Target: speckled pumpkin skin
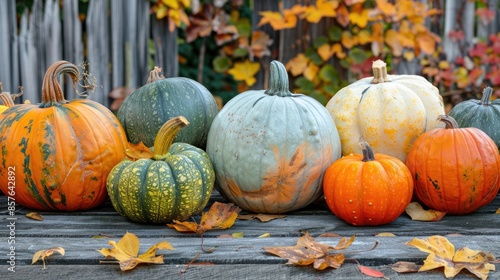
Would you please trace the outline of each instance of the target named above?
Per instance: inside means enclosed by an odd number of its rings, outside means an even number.
[[[142,142],[149,147],[153,146],[154,141],[158,131],[163,124],[168,120],[174,117],[181,115],[187,118],[190,123],[188,127],[179,132],[174,142],[178,142],[187,143],[204,149],[206,144],[206,139],[212,122],[215,116],[218,112],[218,107],[216,102],[211,93],[201,84],[191,79],[180,77],[174,77],[159,80],[145,85],[135,91],[125,99],[118,111],[117,116],[125,131],[129,142],[134,143]]]
[[[114,208],[120,214],[136,222],[151,223],[164,223],[174,220],[184,220],[200,212],[207,204],[213,189],[215,178],[213,167],[207,154],[199,148],[183,143],[173,143],[166,158],[162,160],[146,159],[140,159],[136,161],[125,159],[112,169],[107,180],[107,190]]]
[[[357,154],[342,157],[336,161],[326,170],[323,185],[325,197],[327,204],[334,214],[348,223],[357,226],[376,226],[391,223],[402,214],[412,199],[414,186],[412,175],[404,163],[397,158],[381,154],[375,154],[375,160],[363,162],[363,155]]]
[[[223,196],[243,209],[257,213],[283,213],[302,208],[314,201],[322,194],[322,183],[324,171],[332,162],[340,157],[340,140],[332,119],[324,107],[314,99],[305,95],[293,94],[283,96],[267,94],[265,90],[253,90],[239,94],[228,102],[214,119],[207,141],[207,150],[216,172],[216,186]],[[288,92],[288,79],[283,66],[279,82],[286,83],[285,87]],[[278,88],[283,85],[276,83]]]
[[[444,126],[437,119],[439,115],[444,114],[443,100],[439,93],[438,89],[422,77],[415,75],[387,75],[390,81],[376,84],[371,83],[373,77],[364,78],[345,87],[335,94],[329,101],[326,106],[334,120],[340,136],[343,155],[360,154],[361,150],[358,144],[360,137],[364,138],[374,150],[380,153],[396,157],[404,162],[413,143],[419,135],[431,129]]]

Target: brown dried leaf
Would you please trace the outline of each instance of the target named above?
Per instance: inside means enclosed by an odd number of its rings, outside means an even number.
[[[114,258],[119,261],[121,271],[131,270],[136,267],[139,263],[148,263],[163,264],[163,255],[156,255],[157,250],[175,250],[167,241],[160,242],[150,247],[145,253],[138,255],[140,244],[140,242],[136,235],[128,232],[117,242],[113,241],[108,241],[112,248],[103,248],[97,252],[99,252],[108,258]]]
[[[341,235],[334,233],[324,233],[322,234],[321,234],[317,237],[340,237]]]
[[[192,232],[196,233],[201,234],[209,230],[226,229],[231,227],[234,223],[241,209],[237,206],[231,203],[224,203],[214,202],[214,203],[207,212],[203,212],[201,219],[200,224],[193,222],[180,221],[174,220],[172,224],[167,224],[168,227],[173,228],[180,232]]]
[[[132,160],[143,159],[148,159],[152,158],[154,154],[153,153],[149,148],[144,145],[142,141],[137,144],[128,143],[128,147],[125,152],[126,156],[130,159]]]
[[[496,214],[500,214],[500,208],[498,208],[495,213]]]
[[[406,244],[415,247],[424,252],[430,253],[429,254],[422,267],[420,267],[419,271],[425,271],[434,269],[440,267],[444,267],[445,277],[450,278],[454,277],[464,268],[478,277],[484,280],[487,279],[490,270],[495,270],[495,265],[489,262],[497,261],[493,254],[477,250],[472,250],[466,247],[461,248],[455,251],[454,245],[442,236],[432,236],[426,239],[421,239],[415,238]]]
[[[42,215],[38,213],[34,212],[29,212],[31,213],[27,213],[25,216],[29,218],[34,220],[41,221],[44,219]]]
[[[231,238],[232,240],[233,236],[229,234],[223,234],[216,237],[219,238]]]
[[[56,252],[62,255],[63,255],[65,254],[65,250],[61,247],[55,247],[53,248],[52,248],[44,250],[40,250],[36,252],[33,256],[32,260],[32,264],[36,263],[38,260],[40,257],[43,263],[43,269],[45,269],[45,258],[50,256],[54,253]]]
[[[430,209],[428,210],[424,210],[422,206],[417,202],[412,202],[406,207],[405,212],[410,216],[412,220],[421,221],[432,221],[430,222],[440,221],[446,214],[446,212],[443,212],[435,210]]]
[[[391,268],[395,271],[399,273],[413,273],[418,272],[420,266],[413,262],[405,262],[401,261],[392,265]]]
[[[243,220],[247,220],[258,219],[262,222],[268,222],[272,220],[277,219],[285,218],[287,215],[266,214],[240,214],[239,216],[238,214],[238,219]]]
[[[328,267],[339,268],[343,263],[345,258],[342,253],[334,254],[328,254],[333,250],[341,250],[347,248],[354,240],[354,235],[349,239],[342,238],[336,246],[333,246],[317,242],[306,231],[305,235],[299,238],[296,245],[294,246],[264,247],[263,250],[267,251],[267,252],[288,260],[287,264],[302,265],[309,265],[313,264],[313,267],[318,270],[322,270]]]
[[[381,232],[383,233],[379,233],[374,236],[381,237],[391,237],[396,236],[395,234],[388,232]]]

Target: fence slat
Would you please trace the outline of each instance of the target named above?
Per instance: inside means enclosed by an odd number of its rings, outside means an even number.
[[[78,1],[70,0],[64,0],[63,5],[63,40],[64,48],[63,59],[75,64],[79,64],[83,62],[84,59],[83,54],[82,25],[79,18],[78,5]],[[65,90],[66,98],[70,100],[78,97],[70,82],[68,76],[65,81]],[[80,87],[76,88],[80,91],[84,90]]]

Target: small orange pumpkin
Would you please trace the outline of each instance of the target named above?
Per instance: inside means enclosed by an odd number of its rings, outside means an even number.
[[[336,161],[326,170],[323,183],[324,194],[328,206],[335,215],[350,224],[357,226],[372,226],[390,223],[400,216],[411,201],[413,193],[413,180],[410,172],[403,162],[397,158],[383,154],[374,154],[371,148],[366,141],[362,140],[360,144],[363,154],[351,154]]]
[[[479,129],[473,127],[459,128],[455,120],[450,116],[442,115],[438,119],[446,124],[446,128],[438,128],[427,132],[418,137],[410,150],[406,163],[414,177],[416,197],[427,206],[436,210],[445,211],[449,214],[460,215],[471,213],[488,204],[495,198],[500,187],[500,158],[496,144],[488,135]]]

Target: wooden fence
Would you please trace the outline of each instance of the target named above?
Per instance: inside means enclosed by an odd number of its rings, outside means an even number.
[[[26,11],[18,21],[16,17],[16,0],[0,1],[0,80],[5,91],[17,92],[18,86],[22,85],[24,89],[23,99],[29,99],[32,103],[40,102],[41,82],[46,69],[55,61],[63,59],[76,64],[86,61],[99,86],[89,97],[107,106],[110,105],[108,95],[111,90],[121,87],[136,88],[144,84],[147,79],[151,59],[164,70],[166,76],[177,76],[179,67],[178,58],[177,32],[169,33],[166,21],[160,21],[150,14],[150,0],[89,0],[89,7],[85,23],[79,19],[78,0],[35,0],[30,12]],[[461,22],[466,38],[466,47],[479,38],[486,38],[488,34],[500,31],[500,22],[498,18],[498,0],[489,0],[488,4],[497,14],[489,24],[485,25],[475,14],[475,3],[467,0],[420,0],[436,8],[442,8],[445,13],[440,23],[428,23],[437,34],[446,34],[457,27],[457,22]],[[253,0],[254,11],[252,20],[255,29],[262,29],[269,33],[274,40],[273,51],[278,57],[267,57],[265,61],[276,59],[285,62],[304,49],[301,27],[278,32],[274,31],[268,26],[256,27],[260,11],[269,10],[278,10],[278,1]],[[460,54],[460,46],[443,36],[443,47],[450,61]],[[402,63],[394,67],[399,74],[416,74],[420,69],[418,63]],[[332,22],[325,20],[321,24],[311,25],[310,36],[322,33]],[[262,70],[253,88],[264,88],[266,68]],[[68,100],[79,97],[67,82],[65,86]],[[284,8],[290,7],[306,0],[282,0]],[[154,47],[150,48],[150,42],[154,42]]]

